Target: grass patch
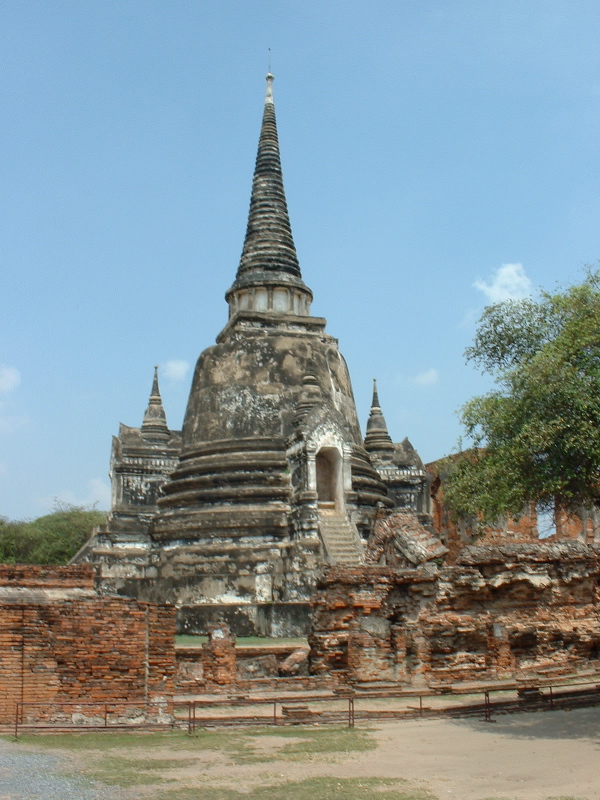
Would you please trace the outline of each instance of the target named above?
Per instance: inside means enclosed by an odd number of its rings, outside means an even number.
[[[179,634],[181,635],[176,635],[175,640],[176,645],[200,646],[208,641],[208,637],[205,635],[197,635]]]
[[[377,800],[437,800],[429,792],[399,779],[309,777],[303,780],[280,781],[271,774],[262,776],[263,785],[250,787],[246,792],[224,785],[204,785],[200,788],[178,788],[176,770],[192,767],[191,773],[201,775],[208,751],[223,755],[231,764],[246,764],[255,762],[298,761],[375,749],[377,745],[369,730],[334,727],[308,729],[295,727],[261,728],[239,730],[200,730],[193,736],[178,732],[134,733],[109,733],[24,735],[18,742],[28,746],[59,751],[77,751],[83,757],[77,760],[77,778],[117,787],[154,786],[151,790],[154,800],[278,800]],[[152,758],[151,753],[159,750],[162,756],[181,752],[181,758]]]
[[[340,728],[306,729],[285,727],[287,728],[251,729],[244,732],[236,731],[199,731],[192,739],[200,749],[216,750],[225,753],[235,764],[262,763],[278,760],[296,761],[310,758],[315,755],[326,755],[365,751],[377,748],[377,742],[370,737],[368,730]],[[292,741],[265,751],[260,748],[261,737],[275,737],[279,739],[291,739]]]
[[[306,728],[281,726],[236,730],[198,730],[192,737],[180,731],[145,733],[73,733],[25,734],[19,737],[18,743],[43,748],[59,750],[101,751],[167,748],[174,751],[187,751],[202,750],[221,751],[234,759],[253,758],[260,760],[294,756],[294,760],[304,754],[359,752],[373,749],[377,746],[368,729],[350,729],[343,727]],[[262,753],[259,745],[261,737],[274,737],[291,741],[267,754]]]
[[[129,749],[152,748],[163,746],[176,750],[182,750],[189,749],[193,739],[182,732],[173,732],[131,733],[54,733],[24,734],[19,736],[17,743],[48,749],[85,751],[117,749],[121,751]],[[1,738],[15,742],[14,738],[5,736]]]
[[[370,735],[370,731],[363,729],[333,728],[315,729],[295,729],[286,728],[276,731],[268,731],[262,730],[255,733],[256,738],[268,735],[294,739],[291,743],[286,744],[272,755],[285,758],[293,756],[355,752],[361,752],[376,749],[377,743]]]
[[[196,762],[192,759],[131,759],[114,756],[105,756],[94,764],[90,771],[86,771],[86,777],[92,780],[101,782],[106,785],[124,787],[165,783],[166,779],[159,775],[155,774],[156,772],[190,765]]]
[[[160,748],[165,748],[174,752],[181,751],[202,751],[207,750],[224,752],[234,758],[252,754],[251,739],[246,731],[234,730],[200,730],[192,737],[181,731],[145,733],[87,733],[25,734],[19,737],[17,743],[46,749],[88,752],[104,751],[109,753],[116,750],[120,753],[128,751],[145,750],[151,751]]]
[[[435,796],[424,790],[412,788],[404,781],[389,779],[363,778],[352,779],[344,778],[317,777],[283,784],[257,787],[249,792],[240,792],[231,789],[206,786],[199,795],[198,790],[188,789],[171,791],[160,794],[160,800],[201,800],[289,800],[293,798],[297,800],[342,800],[435,800]]]
[[[107,756],[93,765],[94,779],[107,783],[128,786],[137,783],[150,783],[157,782],[147,771],[165,769],[192,762],[181,760],[168,761],[149,758],[136,760],[122,753],[162,749],[192,752],[210,751],[223,753],[233,764],[265,763],[276,760],[299,761],[347,753],[368,751],[376,748],[376,742],[365,729],[280,727],[237,730],[199,730],[191,737],[182,732],[132,733],[109,733],[24,735],[18,739],[19,743],[47,749],[96,753],[103,752]],[[265,750],[261,747],[262,737],[275,737],[284,741]],[[136,773],[142,778],[134,781]]]

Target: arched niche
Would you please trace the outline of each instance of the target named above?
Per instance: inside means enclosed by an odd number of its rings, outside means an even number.
[[[344,504],[343,479],[342,465],[343,461],[340,451],[335,447],[322,447],[315,455],[316,484],[317,498],[319,506],[342,511]]]

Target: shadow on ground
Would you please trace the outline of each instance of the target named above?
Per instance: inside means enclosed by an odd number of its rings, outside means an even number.
[[[532,712],[526,712],[493,716],[494,722],[488,723],[478,719],[468,719],[454,720],[453,724],[462,727],[466,727],[480,732],[489,729],[494,734],[526,739],[578,739],[585,738],[595,740],[600,746],[600,707],[569,710],[555,710]]]

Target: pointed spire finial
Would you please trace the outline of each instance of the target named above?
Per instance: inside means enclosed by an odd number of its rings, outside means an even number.
[[[162,441],[166,440],[170,435],[159,389],[158,378],[158,366],[154,366],[154,373],[152,387],[149,399],[149,403],[145,413],[141,428],[141,432],[144,438],[149,440]]]
[[[160,395],[158,381],[158,367],[156,364],[154,367],[154,374],[152,388],[151,392],[151,396],[158,396],[160,399]]]
[[[378,399],[377,383],[376,379],[373,379],[373,389],[372,408],[380,408],[379,397]]]
[[[235,282],[225,295],[232,309],[236,309],[235,300],[237,293],[250,289],[281,287],[298,292],[306,300],[305,305],[309,306],[313,294],[303,282],[291,229],[283,182],[273,94],[273,74],[269,71],[266,76],[267,87],[253,180],[246,234]],[[249,299],[244,298],[244,307],[248,308]],[[264,305],[263,310],[271,306]]]
[[[386,422],[381,409],[379,402],[376,379],[373,379],[373,393],[372,404],[369,417],[367,424],[367,429],[364,441],[365,447],[370,456],[376,460],[382,460],[386,461],[390,459],[394,451],[394,446],[388,431]]]
[[[267,84],[266,95],[265,100],[265,104],[273,104],[273,84],[274,78],[273,74],[269,71],[266,76]]]

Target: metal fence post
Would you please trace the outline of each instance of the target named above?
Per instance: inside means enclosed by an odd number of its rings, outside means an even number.
[[[484,694],[485,701],[484,710],[484,721],[492,723],[496,721],[491,718],[491,705],[489,695],[489,691],[485,691]]]

